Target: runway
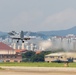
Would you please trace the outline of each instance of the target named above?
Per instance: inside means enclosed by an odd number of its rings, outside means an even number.
[[[76,75],[76,68],[71,68],[63,67],[65,68],[61,67],[56,68],[58,67],[3,67],[1,67],[6,69],[4,70],[0,70],[0,75],[7,75],[5,74],[10,75]]]

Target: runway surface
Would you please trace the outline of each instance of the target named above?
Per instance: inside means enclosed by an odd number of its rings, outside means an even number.
[[[0,70],[0,75],[76,75],[76,68],[62,67],[13,67],[15,66],[11,67],[7,67],[3,66],[1,67],[6,69],[4,70]]]

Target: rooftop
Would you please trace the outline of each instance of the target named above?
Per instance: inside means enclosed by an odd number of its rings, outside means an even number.
[[[0,50],[12,50],[14,49],[10,47],[2,42],[0,42]]]
[[[64,55],[68,57],[76,57],[76,53],[74,52],[61,52],[57,53],[52,53],[45,56],[63,56]]]

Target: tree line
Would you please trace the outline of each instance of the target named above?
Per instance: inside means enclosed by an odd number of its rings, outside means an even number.
[[[22,54],[22,61],[25,62],[44,62],[44,59],[45,55],[50,54],[52,52],[50,51],[43,51],[37,54],[35,53],[37,52],[31,51],[27,51],[27,52]]]

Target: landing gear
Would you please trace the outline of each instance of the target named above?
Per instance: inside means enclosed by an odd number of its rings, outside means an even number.
[[[18,40],[17,43],[19,42]]]
[[[19,43],[19,40],[17,40],[17,43]],[[23,39],[22,41],[21,39],[22,43],[24,43]]]
[[[21,42],[24,43],[24,41]]]

